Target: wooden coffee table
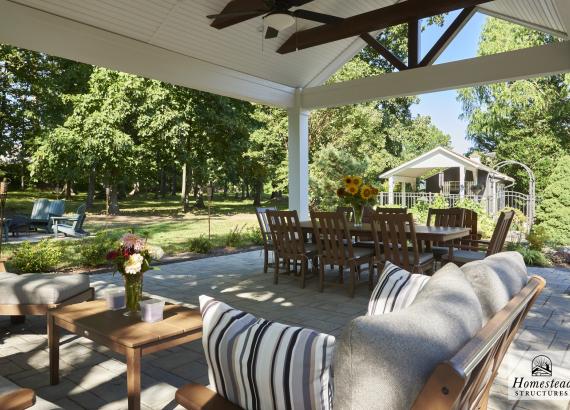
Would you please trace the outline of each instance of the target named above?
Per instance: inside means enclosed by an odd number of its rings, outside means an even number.
[[[140,318],[123,316],[124,310],[114,311],[107,310],[105,301],[97,300],[57,308],[48,312],[48,337],[50,368],[50,383],[54,385],[59,383],[59,338],[60,328],[103,345],[115,352],[126,356],[127,372],[128,408],[132,410],[140,409],[141,375],[141,360],[142,356],[200,339],[202,335],[202,319],[199,311],[177,305],[167,304],[164,311],[164,320],[156,323],[140,322]]]

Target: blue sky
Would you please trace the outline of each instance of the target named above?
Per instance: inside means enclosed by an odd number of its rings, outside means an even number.
[[[465,153],[471,146],[470,142],[465,139],[467,122],[459,119],[461,112],[461,105],[457,100],[457,90],[420,95],[420,103],[412,106],[412,113],[430,116],[434,124],[443,131],[451,136],[453,149],[460,153]],[[476,56],[479,38],[482,27],[486,19],[485,15],[477,13],[472,18],[449,46],[441,55],[436,62],[436,64],[470,58]],[[422,33],[422,55],[427,52],[459,12],[450,13],[446,20],[446,24],[443,28],[431,27]]]

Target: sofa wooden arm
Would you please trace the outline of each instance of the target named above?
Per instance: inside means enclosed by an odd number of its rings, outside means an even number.
[[[202,385],[194,384],[187,384],[178,389],[175,396],[176,402],[188,410],[240,410],[240,407],[239,407],[220,396],[215,392]]]
[[[27,409],[31,407],[35,404],[36,398],[34,391],[30,389],[24,388],[14,390],[0,395],[0,409],[5,410],[22,410]]]

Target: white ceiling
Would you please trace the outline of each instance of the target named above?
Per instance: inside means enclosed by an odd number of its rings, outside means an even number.
[[[262,41],[262,22],[260,17],[220,30],[209,27],[210,21],[205,15],[219,13],[230,0],[9,0],[13,3],[23,5],[148,44],[262,79],[296,88],[316,85],[323,81],[361,48],[363,42],[356,37],[284,55],[274,52],[294,31],[295,27],[286,30],[274,39]],[[483,5],[486,12],[499,15],[558,33],[565,31],[553,0],[499,0]],[[301,8],[344,17],[348,17],[395,3],[399,0],[316,0]],[[299,19],[298,24],[299,31],[318,24]]]

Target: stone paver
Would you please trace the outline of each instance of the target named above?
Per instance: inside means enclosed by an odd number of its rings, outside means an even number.
[[[149,295],[196,308],[200,294],[207,294],[235,307],[272,320],[306,326],[338,336],[348,321],[365,312],[369,295],[366,285],[358,289],[354,299],[348,298],[345,288],[329,285],[322,294],[317,291],[317,280],[309,280],[305,289],[300,289],[296,279],[286,276],[281,277],[278,285],[274,285],[271,272],[266,275],[262,273],[262,254],[258,251],[160,266],[160,270],[145,273],[144,291]],[[0,374],[22,386],[36,389],[38,395],[58,404],[65,409],[126,409],[126,382],[124,358],[84,338],[69,335],[62,338],[64,343],[61,349],[61,383],[57,387],[48,384],[48,357],[44,318],[31,317],[22,325],[12,326],[6,317],[0,317]],[[522,354],[528,350],[551,349],[568,350],[570,343],[570,271],[562,269],[531,269],[531,272],[545,277],[549,285],[533,309],[507,355],[494,385],[489,404],[489,409],[533,409],[537,408],[568,409],[567,402],[547,402],[541,407],[539,402],[508,401],[506,381],[509,373],[517,366]],[[144,357],[142,368],[142,404],[144,409],[175,409],[174,394],[176,388],[187,382],[208,383],[207,368],[200,340],[193,343]],[[91,276],[91,282],[100,296],[103,290],[122,285],[122,277],[108,273]],[[336,273],[330,272],[330,281],[336,280]]]

